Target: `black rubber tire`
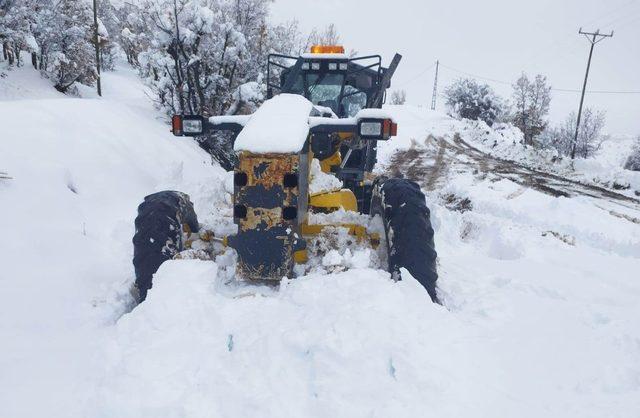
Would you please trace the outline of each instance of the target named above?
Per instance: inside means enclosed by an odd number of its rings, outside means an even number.
[[[417,183],[406,179],[383,179],[374,186],[371,204],[371,216],[380,215],[383,221],[385,232],[388,257],[388,270],[397,281],[401,279],[400,268],[404,267],[427,291],[434,302],[439,303],[436,292],[437,270],[436,260],[437,256],[434,241],[434,232],[430,219],[430,212],[427,206],[425,197]]]
[[[197,232],[199,228],[196,214],[188,195],[174,191],[163,191],[147,196],[138,208],[138,213],[135,223],[135,234],[133,238],[134,252],[133,264],[135,269],[136,278],[135,285],[137,289],[139,302],[144,301],[151,286],[153,276],[164,261],[171,259],[178,253],[184,249],[183,236],[183,226],[187,225],[192,232]]]

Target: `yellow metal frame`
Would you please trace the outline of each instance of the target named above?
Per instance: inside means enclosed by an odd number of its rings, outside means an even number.
[[[323,160],[320,160],[320,164],[321,170],[325,173],[330,174],[331,172],[331,167],[335,166],[339,166],[342,162],[340,151],[339,150],[334,153],[334,154],[327,158]]]
[[[338,191],[321,193],[315,194],[310,196],[310,206],[316,208],[322,208],[328,211],[334,211],[342,208],[347,211],[352,211],[357,212],[357,199],[351,190],[347,189],[345,189]]]
[[[305,223],[301,225],[301,231],[304,236],[313,236],[321,234],[325,228],[331,227],[344,228],[348,230],[348,233],[356,238],[359,243],[367,239],[371,245],[376,250],[380,244],[380,235],[377,233],[371,233],[367,231],[366,227],[356,224],[343,223],[339,224],[309,224]],[[294,255],[294,261],[298,264],[305,264],[308,260],[307,249],[298,251]]]

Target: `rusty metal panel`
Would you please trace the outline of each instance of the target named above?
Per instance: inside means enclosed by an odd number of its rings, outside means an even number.
[[[230,238],[230,245],[238,252],[237,274],[247,279],[260,280],[279,280],[286,276],[291,276],[294,260],[293,253],[305,244],[300,231],[300,223],[306,219],[306,178],[302,182],[300,170],[305,171],[308,179],[308,163],[304,154],[254,154],[242,151],[239,156],[239,161],[235,172],[246,173],[246,184],[236,184],[234,194],[234,204],[247,210],[239,211],[246,216],[234,219],[239,226],[237,235]],[[285,187],[284,178],[286,174],[298,174],[298,184],[294,187]],[[285,211],[293,211],[294,207],[297,211],[297,217],[285,220]]]

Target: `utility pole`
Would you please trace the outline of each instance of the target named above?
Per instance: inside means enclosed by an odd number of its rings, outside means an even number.
[[[101,83],[101,67],[100,56],[99,37],[99,33],[97,13],[97,0],[93,0],[94,29],[95,45],[96,60],[97,76],[97,92],[100,97],[102,96]]]
[[[436,67],[434,83],[432,98],[431,110],[435,110],[436,109],[437,89],[438,78],[439,64],[439,60],[437,60],[436,63]]]
[[[590,49],[586,71],[585,77],[582,90],[580,103],[577,117],[575,134],[571,152],[571,159],[574,160],[577,146],[581,117],[586,89],[594,47],[598,43],[608,37],[613,37],[613,31],[609,34],[601,34],[598,28],[595,33],[583,32],[581,27],[578,33],[584,35],[590,43]]]

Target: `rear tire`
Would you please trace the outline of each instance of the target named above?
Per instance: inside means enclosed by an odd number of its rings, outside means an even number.
[[[388,260],[388,270],[397,281],[401,279],[400,268],[404,267],[427,291],[434,302],[439,303],[436,291],[437,272],[436,263],[437,255],[434,242],[434,232],[430,220],[430,212],[427,206],[425,197],[417,183],[406,179],[390,179],[379,181],[374,187],[371,203],[371,216],[379,215],[382,219],[385,232]]]
[[[164,191],[147,196],[138,208],[138,215],[135,221],[136,232],[133,238],[134,250],[134,256],[133,261],[136,277],[135,285],[137,289],[139,302],[144,301],[151,286],[153,276],[164,261],[171,259],[180,252],[184,250],[183,229],[186,225],[192,232],[197,232],[199,228],[196,214],[188,195],[174,191]]]

